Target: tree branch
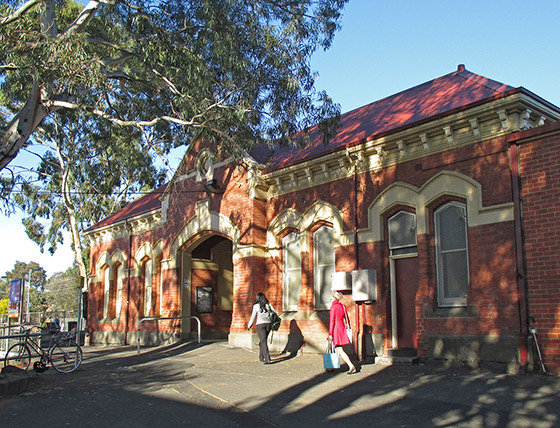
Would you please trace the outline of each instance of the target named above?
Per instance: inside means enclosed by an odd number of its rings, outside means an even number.
[[[101,5],[113,5],[117,4],[120,0],[105,0],[95,1],[91,0],[87,5],[85,5],[82,11],[74,21],[60,36],[65,37],[76,33],[82,31],[84,27],[88,24],[91,19],[95,14]]]
[[[137,120],[123,120],[112,116],[98,109],[71,102],[59,100],[48,101],[49,106],[60,108],[65,108],[73,110],[83,110],[103,118],[117,125],[124,126],[133,126],[138,128],[155,125],[159,122],[164,121],[185,126],[203,127],[202,123],[197,121],[196,119],[204,116],[205,113],[215,108],[229,108],[229,106],[223,105],[221,103],[217,102],[205,109],[205,112],[194,116],[191,120],[186,120],[164,115],[147,121]],[[247,108],[246,111],[250,111]]]
[[[28,10],[42,2],[42,0],[30,0],[25,3],[17,10],[13,13],[5,17],[0,20],[0,27],[11,23],[15,21],[25,14]]]

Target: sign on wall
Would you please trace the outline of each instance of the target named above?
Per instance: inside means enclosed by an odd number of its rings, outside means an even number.
[[[198,313],[211,313],[213,310],[212,302],[213,298],[213,292],[212,287],[204,286],[200,286],[202,287],[197,287],[196,292],[196,308]]]

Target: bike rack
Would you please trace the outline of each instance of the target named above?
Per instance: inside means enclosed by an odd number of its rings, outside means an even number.
[[[173,320],[176,319],[187,319],[185,318],[194,319],[198,322],[197,323],[198,343],[201,344],[201,322],[199,318],[195,316],[186,316],[184,317],[148,317],[140,319],[137,326],[137,355],[140,355],[140,326],[142,322],[147,321]]]
[[[4,345],[0,344],[0,352],[3,356],[3,352],[7,351],[10,339],[17,339],[25,337],[25,333],[21,333],[21,332],[13,334],[5,334],[6,329],[10,333],[10,330],[23,327],[30,327],[28,324],[11,324],[13,325],[0,326],[0,330],[2,330],[2,335],[0,335],[0,341],[4,340]],[[30,337],[37,337],[41,336],[44,332],[39,332],[35,333],[30,333]],[[37,326],[30,326],[33,327]]]

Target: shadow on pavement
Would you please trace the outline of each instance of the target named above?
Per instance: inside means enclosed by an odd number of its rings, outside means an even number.
[[[406,427],[551,427],[560,426],[560,411],[557,405],[560,392],[560,380],[554,377],[530,375],[516,376],[466,369],[451,369],[435,365],[397,366],[363,366],[361,373],[349,377],[343,372],[327,372],[323,370],[320,355],[283,355],[275,357],[275,364],[264,365],[258,361],[255,353],[221,343],[184,342],[156,348],[144,349],[137,356],[135,348],[86,348],[86,358],[80,370],[64,376],[51,370],[36,377],[34,388],[25,394],[0,400],[0,425],[5,427],[17,420],[19,426],[43,426],[78,425],[84,427],[218,426],[223,427],[274,426],[278,427],[347,426]]]

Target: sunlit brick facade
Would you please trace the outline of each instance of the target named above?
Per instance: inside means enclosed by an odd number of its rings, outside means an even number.
[[[343,115],[338,135],[326,146],[312,129],[308,146],[302,149],[261,147],[241,161],[226,159],[202,141],[193,142],[171,183],[129,205],[88,230],[91,246],[88,321],[94,343],[136,343],[139,320],[150,316],[161,320],[142,322],[139,339],[144,343],[160,343],[192,336],[200,319],[203,337],[228,339],[232,345],[254,347],[254,333],[246,329],[255,295],[262,290],[282,315],[282,327],[274,336],[273,348],[279,352],[295,345],[307,352],[323,352],[328,328],[329,295],[332,286],[342,290],[356,336],[356,351],[361,358],[385,362],[400,356],[462,361],[472,365],[498,362],[513,370],[534,364],[534,351],[526,321],[535,317],[547,368],[560,371],[559,282],[560,189],[558,148],[560,109],[522,88],[514,88],[476,75],[459,66],[457,71]],[[370,285],[368,298],[352,293],[364,271]]]

